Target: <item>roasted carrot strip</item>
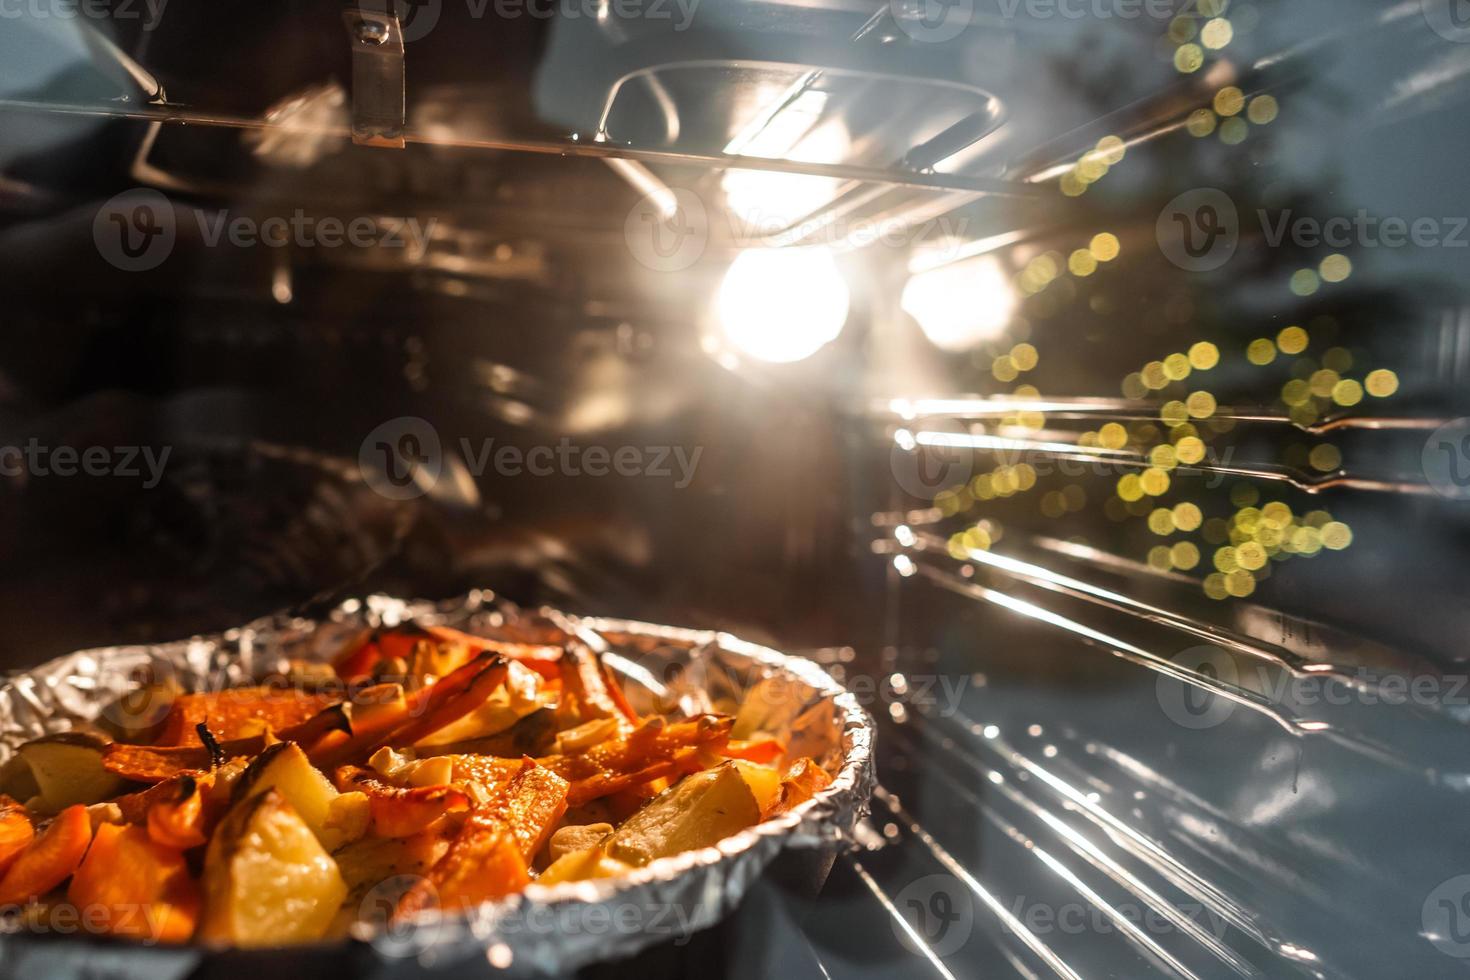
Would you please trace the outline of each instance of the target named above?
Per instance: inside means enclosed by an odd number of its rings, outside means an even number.
[[[202,845],[207,842],[206,812],[202,793],[194,776],[183,776],[178,779],[174,796],[154,802],[148,809],[146,823],[148,836],[158,844],[180,850],[184,850]]]
[[[763,765],[769,765],[783,756],[786,750],[785,745],[776,739],[737,740],[731,739],[719,754],[725,757],[739,759]]]
[[[784,813],[812,798],[815,794],[831,784],[832,777],[812,759],[805,758],[792,765],[781,781],[779,797],[772,814]]]
[[[34,838],[34,827],[28,812],[24,807],[8,796],[0,795],[0,876],[4,873],[24,851]]]
[[[475,825],[472,833],[458,836],[446,854],[431,869],[428,877],[415,884],[401,899],[395,913],[395,919],[408,918],[432,908],[447,910],[463,908],[504,897],[521,891],[530,881],[527,864],[509,829],[495,822],[487,826]]]
[[[577,805],[650,779],[670,775],[689,765],[700,749],[715,749],[726,744],[733,721],[730,717],[706,715],[697,719],[665,725],[656,718],[637,731],[602,742],[581,753],[545,757],[539,761],[572,783],[571,804]]]
[[[516,776],[503,786],[491,801],[475,809],[464,823],[443,858],[433,866],[427,878],[410,890],[399,904],[397,916],[409,916],[429,907],[452,909],[489,901],[518,891],[530,882],[526,868],[567,809],[568,782],[527,758]]]
[[[203,744],[196,731],[197,724],[207,724],[210,732],[222,742],[258,734],[267,729],[280,731],[305,722],[341,698],[331,694],[267,688],[242,688],[210,693],[180,695],[174,700],[162,732],[155,744],[161,746],[182,746]]]
[[[366,629],[356,633],[334,660],[333,666],[339,677],[348,681],[359,679],[368,674],[371,668],[383,657],[377,643],[377,631],[370,629]]]
[[[383,630],[356,637],[339,656],[335,666],[340,677],[351,682],[365,677],[380,660],[398,658],[406,662],[411,660],[417,643],[429,642],[437,645],[437,665],[441,674],[448,674],[483,653],[490,652],[518,661],[548,678],[559,677],[562,649],[556,646],[496,640],[477,636],[447,627],[406,624],[391,630]]]
[[[140,746],[116,743],[107,748],[103,755],[103,767],[126,779],[147,783],[161,782],[181,774],[200,774],[212,768],[213,762],[209,749],[203,746]],[[311,745],[327,733],[351,729],[350,719],[344,704],[334,704],[306,721],[275,735],[279,740]],[[258,735],[219,743],[224,758],[253,757],[263,751],[267,743],[267,735]]]
[[[484,702],[494,690],[504,683],[508,670],[505,661],[497,655],[486,653],[430,686],[421,689],[408,696],[396,709],[377,714],[371,724],[360,726],[346,739],[333,739],[313,744],[307,755],[320,767],[332,768],[364,757],[383,744],[410,745],[464,716]]]
[[[561,673],[563,703],[572,708],[576,723],[582,723],[601,718],[617,717],[622,714],[607,687],[600,662],[592,651],[583,645],[577,644],[569,647],[563,660]]]
[[[183,942],[192,937],[199,915],[201,902],[199,888],[191,877],[182,852],[152,840],[148,831],[138,826],[101,824],[85,858],[77,869],[68,890],[68,899],[87,916],[86,921],[96,924],[109,933],[153,941]]]
[[[74,805],[59,813],[50,826],[23,851],[0,880],[0,907],[17,905],[50,892],[74,872],[82,860],[92,839],[91,820],[84,805]]]
[[[338,789],[344,792],[361,792],[369,797],[372,833],[379,837],[408,837],[423,831],[446,814],[470,809],[470,799],[463,791],[447,785],[405,788],[391,785],[380,780],[373,771],[345,765],[336,771],[335,780]]]

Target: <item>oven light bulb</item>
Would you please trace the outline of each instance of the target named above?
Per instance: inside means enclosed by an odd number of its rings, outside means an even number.
[[[900,301],[902,309],[916,320],[924,334],[935,346],[948,351],[963,351],[1001,335],[1015,313],[1017,300],[1013,285],[997,261],[992,256],[981,256],[914,274],[905,285]]]
[[[849,312],[849,293],[831,252],[824,247],[776,249],[754,249],[740,252],[726,273],[716,297],[716,317],[726,339],[742,353],[765,362],[791,363],[811,356],[839,335]]]

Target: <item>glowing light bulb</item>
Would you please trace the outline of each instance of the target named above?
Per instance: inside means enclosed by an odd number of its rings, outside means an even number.
[[[724,335],[735,348],[752,357],[774,363],[796,362],[810,356],[840,335],[849,311],[849,292],[830,251],[825,248],[751,249],[739,254],[726,273],[716,297],[716,317]]]
[[[943,350],[960,351],[999,336],[1011,320],[1016,308],[1016,295],[1010,280],[993,257],[981,256],[976,258],[914,274],[906,283],[900,300],[902,309],[914,318],[930,341]]]

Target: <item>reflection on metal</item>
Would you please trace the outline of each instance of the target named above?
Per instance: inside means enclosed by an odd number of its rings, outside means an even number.
[[[1001,922],[1006,931],[1017,937],[1059,977],[1069,980],[1082,980],[1082,976],[1073,969],[1044,941],[1009,909],[946,849],[941,845],[903,809],[896,798],[879,785],[875,790],[875,797],[884,803],[911,834],[919,840],[948,872],[964,883]]]
[[[1035,198],[1045,193],[1011,180],[958,174],[909,172],[844,164],[824,164],[723,154],[704,154],[640,149],[613,144],[574,140],[468,138],[406,130],[400,134],[406,144],[414,144],[586,158],[622,158],[650,164],[698,166],[714,169],[738,169],[874,182],[888,186],[933,190],[967,191],[1000,197]],[[44,112],[250,130],[269,129],[273,125],[255,117],[190,110],[173,105],[147,109],[107,105],[0,99],[0,110]],[[352,136],[349,131],[324,129],[322,135]]]
[[[1222,462],[1180,464],[1174,472],[1182,474],[1208,473],[1285,483],[1311,495],[1335,488],[1432,496],[1438,494],[1427,482],[1376,479],[1351,475],[1342,469],[1322,474],[1310,474],[1294,468],[1274,463],[1229,464]],[[989,451],[1035,452],[1058,459],[1148,470],[1153,464],[1147,454],[1022,438],[923,430],[908,435],[917,445],[950,448],[965,448]]]
[[[1423,754],[1408,754],[1383,744],[1380,740],[1359,732],[1351,732],[1329,722],[1302,718],[1281,707],[1266,693],[1257,692],[1179,664],[1173,660],[1054,611],[999,590],[976,584],[941,568],[922,552],[914,565],[917,574],[951,592],[997,605],[1017,614],[1060,629],[1119,658],[1208,693],[1259,714],[1293,737],[1319,736],[1346,749],[1406,773],[1422,777],[1430,783],[1462,792],[1470,791],[1470,771],[1431,765]]]
[[[395,148],[404,147],[405,96],[404,41],[396,13],[365,10],[358,6],[343,12],[343,21],[348,34],[353,67],[352,90],[352,140],[361,145]]]
[[[867,410],[871,416],[909,421],[927,418],[974,419],[1000,418],[1027,412],[1042,412],[1055,419],[1158,422],[1158,406],[1153,403],[1117,398],[1053,398],[1029,399],[970,397],[945,398],[885,398],[872,400]],[[1347,414],[1328,418],[1309,426],[1297,423],[1284,413],[1264,408],[1219,406],[1210,418],[1241,422],[1282,424],[1313,435],[1346,429],[1431,431],[1453,420],[1441,417],[1390,417]]]

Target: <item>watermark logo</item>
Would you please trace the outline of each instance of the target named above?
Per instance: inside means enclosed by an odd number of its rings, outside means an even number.
[[[403,42],[408,43],[423,39],[437,26],[442,10],[442,0],[358,0],[358,6],[364,13],[380,15],[393,14],[398,19]]]
[[[1212,188],[1200,188],[1183,193],[1172,199],[1161,211],[1156,222],[1156,239],[1163,254],[1171,263],[1186,271],[1205,272],[1217,269],[1229,261],[1237,248],[1240,228],[1237,210],[1231,198],[1222,191]]]
[[[572,478],[637,477],[668,480],[679,490],[689,487],[696,475],[704,448],[662,445],[580,446],[564,436],[554,444],[523,446],[487,438],[476,442],[464,436],[457,441],[458,463],[476,479],[490,473],[506,478],[559,476]],[[358,466],[366,483],[377,493],[392,500],[408,500],[432,491],[445,464],[444,449],[436,429],[423,418],[408,416],[388,420],[369,433],[359,448]]]
[[[156,28],[161,20],[168,0],[0,0],[0,19],[55,20],[88,20],[143,21],[141,29],[148,33]]]
[[[649,269],[660,272],[678,272],[690,268],[703,256],[709,239],[709,217],[703,201],[697,193],[685,188],[672,188],[673,201],[661,194],[646,195],[630,210],[625,220],[624,233],[629,250],[638,262]]]
[[[975,11],[975,0],[889,0],[890,14],[900,30],[914,40],[924,43],[942,43],[953,39],[963,33],[973,20]]]
[[[1424,901],[1421,912],[1422,933],[1439,950],[1449,956],[1459,958],[1470,958],[1470,873],[1447,879],[1431,891]]]
[[[1457,43],[1470,43],[1470,0],[1421,0],[1421,10],[1428,25],[1435,33],[1449,41]]]
[[[147,271],[158,267],[170,256],[176,241],[177,231],[173,206],[164,195],[154,190],[138,189],[124,192],[111,198],[98,211],[93,220],[93,239],[99,254],[114,267],[128,272]]]
[[[412,958],[420,956],[436,942],[443,927],[443,917],[438,915],[396,918],[394,914],[403,896],[415,888],[427,888],[434,894],[433,885],[418,875],[404,874],[388,878],[371,887],[359,905],[358,918],[361,928],[367,931],[370,943],[377,952],[389,958]],[[432,899],[427,906],[433,908],[438,903]]]
[[[918,441],[919,437],[905,427],[896,431],[890,453],[890,470],[895,482],[903,491],[916,498],[931,500],[942,491],[967,484],[974,474],[975,453],[961,444],[967,432],[960,423],[946,419],[933,419],[924,421],[924,444]],[[945,445],[945,436],[955,436],[956,445]]]
[[[1225,722],[1233,713],[1236,706],[1233,701],[1201,686],[1167,674],[1160,674],[1156,682],[1156,697],[1165,715],[1181,727],[1198,730],[1213,728]],[[1239,686],[1238,672],[1234,659],[1221,650],[1208,644],[1187,649],[1170,658],[1171,663],[1181,670],[1202,678],[1223,683],[1233,687]]]
[[[908,928],[891,919],[891,927],[898,940],[916,953],[923,953],[918,944],[926,946],[937,957],[949,956],[963,947],[970,937],[974,924],[974,909],[969,891],[954,876],[935,874],[915,880],[899,892],[894,901],[894,906]]]
[[[442,468],[442,452],[437,430],[426,420],[418,417],[407,416],[393,419],[378,426],[364,439],[359,452],[359,468],[366,483],[381,496],[398,501],[416,498],[430,491],[436,483]]]
[[[1470,419],[1461,418],[1442,425],[1431,434],[1424,446],[1421,459],[1422,469],[1427,481],[1433,490],[1442,496],[1454,499],[1470,499]]]

